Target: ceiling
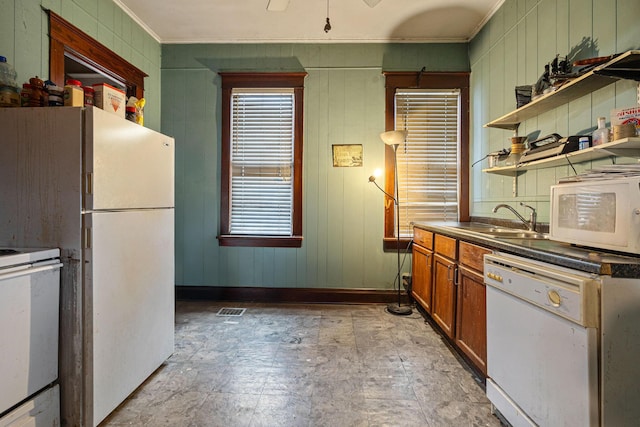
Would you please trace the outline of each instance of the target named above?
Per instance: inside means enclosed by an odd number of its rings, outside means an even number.
[[[355,43],[372,42],[465,42],[472,38],[505,0],[180,0],[113,0],[119,6],[141,25],[160,43],[222,43],[291,42]],[[331,27],[328,33],[324,31],[327,15],[327,4]],[[266,10],[271,1],[271,9],[285,9],[280,11]]]

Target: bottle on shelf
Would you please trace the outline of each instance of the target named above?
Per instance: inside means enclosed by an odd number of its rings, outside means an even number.
[[[510,153],[505,162],[505,166],[514,166],[519,164],[522,154],[525,150],[525,143],[528,137],[521,137],[515,136],[510,138],[511,144]]]
[[[598,128],[593,132],[592,137],[592,146],[596,146],[605,143],[609,142],[609,130],[606,126],[606,117],[598,117]]]
[[[85,94],[80,81],[73,79],[68,79],[64,88],[64,106],[79,106],[81,107],[85,105]]]
[[[42,107],[47,105],[48,101],[47,102],[48,97],[45,91],[44,86],[44,81],[37,76],[29,79],[29,82],[31,86],[30,107]]]
[[[6,57],[0,55],[0,107],[20,107],[21,102],[20,97],[20,90],[17,85],[16,80],[17,74],[13,66],[7,62]]]
[[[21,107],[29,107],[30,105],[30,101],[32,93],[32,89],[31,84],[27,83],[24,83],[20,94],[21,100]]]
[[[13,66],[7,62],[7,58],[3,56],[0,56],[0,86],[6,86],[17,87],[16,78],[17,74]]]

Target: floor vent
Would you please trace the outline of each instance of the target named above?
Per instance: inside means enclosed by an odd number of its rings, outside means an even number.
[[[246,310],[246,308],[222,308],[218,311],[217,316],[234,317],[238,317],[243,315]]]

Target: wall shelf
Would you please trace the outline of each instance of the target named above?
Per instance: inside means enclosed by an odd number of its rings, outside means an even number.
[[[594,160],[611,156],[616,156],[640,158],[640,137],[629,137],[570,153],[519,164],[514,166],[506,166],[483,169],[483,172],[514,177],[529,170],[549,168],[559,166],[565,166],[571,163],[576,163]]]
[[[625,79],[640,80],[640,50],[632,50],[624,53],[607,62],[596,67],[583,75],[572,80],[553,92],[548,93],[513,111],[484,125],[484,127],[490,127],[511,130],[517,130],[521,122],[532,118],[551,109],[556,108],[615,82],[619,79]]]

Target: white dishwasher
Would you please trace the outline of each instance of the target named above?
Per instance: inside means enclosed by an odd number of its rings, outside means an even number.
[[[484,275],[487,288],[487,396],[497,410],[512,426],[599,426],[598,381],[598,331],[597,327],[598,283],[592,275],[505,254],[485,255]]]
[[[60,425],[59,389],[56,383],[58,376],[58,345],[60,268],[59,249],[12,249],[0,249],[0,340],[2,347],[0,354],[0,426],[39,426],[47,427]]]

